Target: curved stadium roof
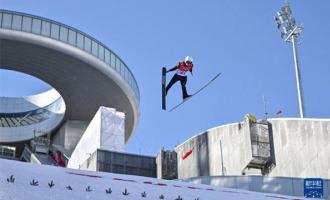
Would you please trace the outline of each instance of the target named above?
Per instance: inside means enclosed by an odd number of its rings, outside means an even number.
[[[138,124],[139,116],[139,101],[140,97],[138,85],[132,73],[125,63],[112,51],[102,43],[90,36],[76,29],[58,22],[37,16],[5,10],[0,10],[0,66],[3,68],[23,72],[34,76],[46,82],[54,87],[61,95],[65,101],[66,107],[65,119],[88,121],[92,119],[97,110],[101,106],[112,107],[126,114],[125,133],[125,142],[129,139]]]

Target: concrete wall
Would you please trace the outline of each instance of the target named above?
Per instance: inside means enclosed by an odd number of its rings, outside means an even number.
[[[326,119],[322,120],[318,119],[276,119],[269,121],[273,124],[274,141],[276,161],[276,166],[270,174],[270,176],[308,177],[318,177],[330,179],[330,120]]]
[[[211,129],[186,141],[175,149],[178,155],[178,178],[182,179],[199,176],[220,175],[226,174],[227,175],[236,175],[242,171],[252,158],[252,151],[250,141],[249,127],[247,123],[241,124],[231,124]],[[183,160],[182,157],[185,153],[193,148],[193,152],[190,156]]]
[[[70,156],[75,148],[86,129],[89,123],[90,122],[79,121],[69,120],[71,121],[66,121],[59,130],[53,137],[52,141],[55,146],[60,147],[64,147],[64,151],[66,155]]]
[[[88,156],[91,156],[84,162],[79,167],[79,169],[85,170],[98,171],[97,164],[97,151],[96,151]]]
[[[230,188],[243,189],[251,191],[270,193],[274,193],[293,196],[304,196],[304,179],[296,178],[273,177],[259,176],[218,176],[208,177],[197,177],[184,180],[186,182],[198,184],[205,184],[210,185],[221,186]],[[324,189],[323,191],[325,199],[329,199],[330,191],[330,180],[326,179],[324,181],[323,179]]]
[[[330,119],[311,119],[281,118],[279,119],[271,119],[268,121],[272,124],[273,134],[274,150],[276,165],[267,176],[299,177],[301,178],[310,177],[317,177],[329,179],[330,175]],[[186,141],[175,149],[178,154],[178,178],[181,179],[200,176],[237,175],[241,175],[243,170],[247,165],[252,155],[250,138],[247,123],[235,123],[210,129],[209,130]],[[183,161],[181,157],[184,153],[194,148],[193,153]],[[222,147],[220,149],[220,140]]]

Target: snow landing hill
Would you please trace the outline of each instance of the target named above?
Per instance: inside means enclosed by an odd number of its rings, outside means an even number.
[[[259,193],[206,185],[192,184],[179,181],[171,181],[152,178],[108,173],[102,172],[86,171],[50,166],[19,162],[10,160],[0,159],[0,200],[83,200],[87,199],[100,200],[139,200],[156,200],[160,199],[171,200],[239,200],[247,199],[260,200],[284,199],[299,200],[304,198],[298,198],[274,194]]]

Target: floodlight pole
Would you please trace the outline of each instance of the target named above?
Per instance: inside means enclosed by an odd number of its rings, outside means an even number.
[[[282,7],[281,11],[277,12],[277,16],[275,18],[277,24],[279,29],[281,30],[281,36],[284,40],[286,42],[291,42],[292,44],[294,60],[295,68],[296,79],[298,96],[299,108],[300,118],[304,118],[304,104],[302,90],[301,77],[298,58],[297,51],[297,38],[301,32],[303,28],[302,26],[296,25],[295,19],[291,16],[291,10],[288,1],[286,1],[284,6]]]
[[[304,107],[302,91],[301,84],[301,80],[299,64],[297,52],[296,39],[296,35],[294,34],[292,34],[291,39],[293,50],[294,61],[295,67],[296,80],[297,86],[298,96],[299,106],[300,118],[304,118]]]

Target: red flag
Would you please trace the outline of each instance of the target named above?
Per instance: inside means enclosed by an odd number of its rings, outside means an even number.
[[[274,114],[278,115],[282,114],[282,110],[279,110]]]
[[[192,155],[193,149],[192,149],[187,152],[182,156],[182,160],[186,159],[191,153]]]

